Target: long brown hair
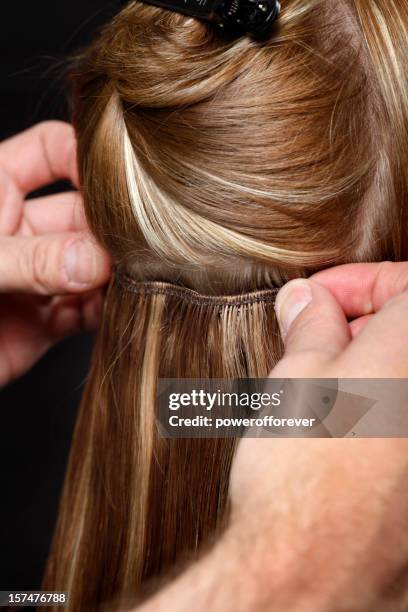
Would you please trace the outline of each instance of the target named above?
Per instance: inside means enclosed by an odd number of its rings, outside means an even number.
[[[169,440],[158,437],[155,421],[156,382],[159,377],[202,378],[266,377],[282,350],[272,302],[257,299],[257,292],[281,285],[287,280],[336,263],[407,258],[408,146],[408,7],[406,0],[285,0],[279,23],[269,40],[260,42],[247,37],[231,40],[220,35],[211,25],[132,1],[76,61],[73,70],[75,122],[78,137],[80,173],[88,220],[96,237],[135,284],[186,287],[199,293],[196,300],[185,300],[179,291],[130,291],[113,278],[108,290],[91,370],[80,409],[56,530],[44,584],[47,590],[70,590],[69,612],[99,611],[107,600],[137,595],[145,582],[164,573],[187,555],[192,555],[226,523],[228,476],[234,449],[232,440]],[[250,297],[238,303],[228,297],[245,293]],[[223,296],[214,302],[202,296]]]

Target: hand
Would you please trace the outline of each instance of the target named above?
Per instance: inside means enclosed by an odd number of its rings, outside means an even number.
[[[25,201],[27,194],[56,180],[66,178],[78,187],[76,164],[76,144],[72,126],[58,122],[48,122],[39,125],[11,139],[0,144],[0,387],[10,382],[27,371],[55,342],[82,329],[94,328],[98,320],[102,299],[100,287],[106,283],[110,274],[110,260],[95,243],[87,229],[80,194],[76,191]]]
[[[408,439],[257,439],[245,438],[240,443],[233,464],[230,489],[232,506],[231,531],[235,538],[237,553],[247,561],[247,575],[258,577],[252,580],[261,596],[273,602],[267,610],[359,611],[406,611],[408,592],[405,573],[408,559]],[[277,378],[408,377],[408,263],[387,263],[344,266],[321,272],[308,281],[298,280],[288,283],[279,293],[276,308],[285,342],[285,355],[270,375]]]
[[[204,610],[219,612],[401,612],[407,611],[408,591],[406,576],[408,556],[408,439],[312,439],[244,438],[239,444],[232,468],[230,486],[231,514],[228,528],[213,548],[180,577],[137,610],[145,612]],[[277,302],[277,310],[286,346],[285,356],[270,375],[280,378],[364,376],[408,376],[408,264],[383,263],[340,267],[319,273],[307,281],[292,281],[281,290]]]

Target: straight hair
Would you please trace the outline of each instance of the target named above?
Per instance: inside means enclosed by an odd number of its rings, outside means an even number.
[[[265,378],[283,352],[272,301],[261,300],[260,295],[295,278],[338,263],[405,259],[408,254],[408,3],[404,0],[286,0],[270,40],[230,39],[197,20],[131,1],[73,63],[74,121],[78,138],[79,168],[87,218],[93,234],[139,290],[131,291],[113,277],[107,291],[102,319],[75,430],[59,514],[43,588],[71,593],[67,612],[97,612],[109,601],[123,602],[141,594],[150,581],[160,579],[187,559],[193,559],[225,527],[228,517],[228,478],[236,442],[228,439],[161,439],[156,421],[156,391],[158,378]],[[197,300],[185,299],[184,289],[197,293]],[[159,291],[170,285],[175,291]]]

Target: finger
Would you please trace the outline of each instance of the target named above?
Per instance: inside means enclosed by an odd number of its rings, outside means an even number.
[[[51,233],[77,232],[88,229],[83,206],[82,198],[79,192],[68,192],[46,197],[33,199],[27,201],[24,207],[23,214],[23,218],[19,235],[26,236],[39,235]]]
[[[371,315],[365,315],[356,319],[355,319],[349,323],[350,330],[352,337],[352,338],[356,338],[365,326],[371,319],[374,315],[370,314]]]
[[[315,361],[324,362],[336,356],[347,346],[351,339],[350,330],[345,316],[341,308],[329,290],[315,282],[303,279],[298,279],[288,283],[278,294],[276,302],[276,312],[285,343],[285,357],[307,353],[309,357],[313,357]]]
[[[52,345],[43,329],[39,329],[34,333],[30,333],[22,338],[16,337],[20,340],[17,345],[13,342],[9,351],[6,343],[2,341],[2,349],[0,352],[0,389],[9,384],[26,372],[41,358]]]
[[[323,285],[331,291],[342,307],[346,315],[350,317],[358,317],[378,311],[384,305],[386,301],[408,288],[408,262],[383,262],[376,264],[349,264],[322,271],[312,276],[313,281]]]
[[[74,185],[78,185],[78,177],[76,163],[76,142],[73,128],[68,124],[57,121],[51,121],[42,123],[0,144],[0,166],[8,172],[21,192],[25,194],[43,186],[64,178],[72,181]]]
[[[10,235],[16,232],[21,220],[23,205],[23,198],[21,194],[9,174],[2,169],[0,164],[0,235]]]
[[[101,286],[108,281],[110,274],[110,264],[108,256],[95,242],[92,237],[84,233],[61,234],[35,237],[8,237],[0,238],[0,292],[22,292],[43,295],[55,295],[88,291]]]
[[[97,290],[89,293],[58,297],[53,299],[48,309],[45,325],[48,332],[47,336],[49,341],[53,343],[71,335],[84,331],[95,331],[99,324],[101,318],[103,302],[103,295],[101,290]]]
[[[7,332],[2,338],[0,356],[0,388],[28,371],[52,345],[64,338],[85,331],[93,331],[97,328],[101,316],[103,301],[102,291],[98,290],[90,293],[51,298],[47,298],[48,303],[37,312],[37,323],[34,324],[33,315],[35,311],[34,300],[31,305],[31,311],[26,318],[21,319],[21,301],[16,294],[11,297],[7,305],[3,304],[3,308],[7,313]],[[13,317],[13,306],[17,316]],[[27,299],[27,309],[30,305]]]
[[[377,377],[381,378],[394,377],[408,378],[408,292],[404,292],[387,301],[380,311],[369,319],[357,335],[356,339],[352,341],[338,359],[337,363],[344,377],[353,376],[353,371],[358,367],[359,377]]]

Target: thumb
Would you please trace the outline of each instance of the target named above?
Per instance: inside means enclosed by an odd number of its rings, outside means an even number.
[[[92,238],[82,233],[70,233],[72,234],[38,236],[32,237],[0,237],[0,293],[20,292],[44,295],[52,295],[72,293],[78,293],[91,290],[104,284],[108,281],[110,273],[110,265],[108,257]]]
[[[308,362],[311,357],[315,367],[316,363],[324,363],[338,355],[350,343],[351,335],[347,320],[343,311],[329,290],[321,285],[310,280],[302,279],[297,279],[286,284],[279,292],[276,301],[275,308],[283,339],[285,343],[285,357],[290,357],[296,354],[308,354]],[[294,372],[293,376],[301,376],[300,372]]]

